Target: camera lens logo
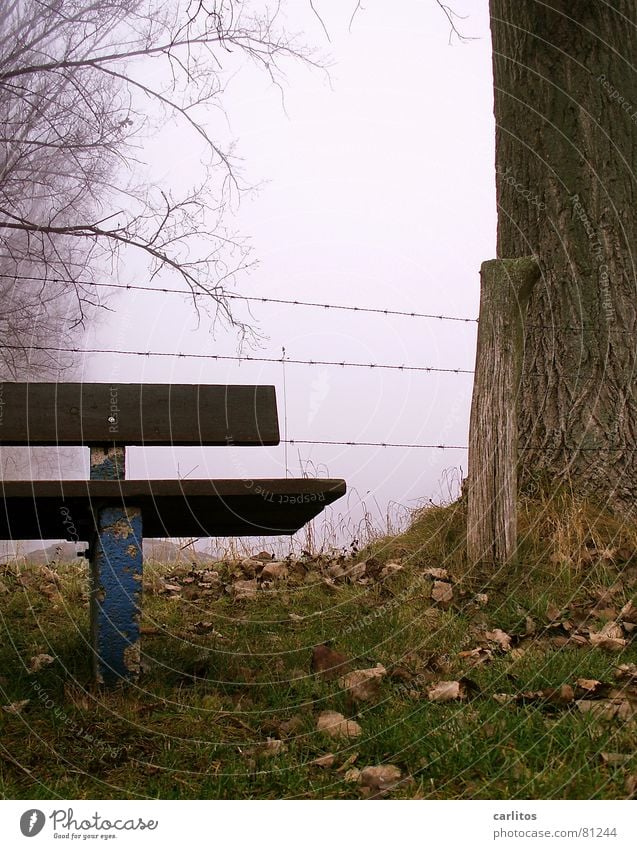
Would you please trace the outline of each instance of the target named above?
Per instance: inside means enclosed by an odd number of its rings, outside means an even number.
[[[20,828],[23,835],[27,837],[33,837],[40,833],[40,832],[44,826],[46,818],[43,812],[37,809],[31,809],[22,814],[20,821]]]

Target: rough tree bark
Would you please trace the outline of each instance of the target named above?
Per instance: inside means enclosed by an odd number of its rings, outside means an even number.
[[[637,244],[635,166],[637,158],[637,10],[633,0],[594,3],[589,0],[490,0],[495,98],[498,223],[498,257],[537,256],[543,278],[533,289],[528,309],[519,419],[521,439],[520,486],[527,491],[543,479],[552,487],[556,479],[569,479],[576,490],[626,511],[637,501],[637,401],[635,394],[637,307],[634,249]]]
[[[481,270],[481,293],[475,376],[470,420],[467,552],[469,563],[502,566],[514,561],[517,541],[517,467],[518,445],[517,402],[523,354],[523,324],[529,297],[540,273],[537,264],[531,257],[512,260],[493,260],[483,263]]]

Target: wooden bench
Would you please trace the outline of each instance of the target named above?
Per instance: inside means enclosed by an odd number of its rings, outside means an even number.
[[[41,383],[0,383],[0,446],[88,446],[90,450],[90,480],[34,481],[2,481],[3,507],[0,513],[0,539],[47,539],[88,540],[91,569],[91,641],[96,682],[108,685],[137,678],[140,666],[140,629],[143,537],[200,537],[292,534],[346,492],[345,481],[328,479],[125,480],[125,446],[266,446],[280,443],[275,390],[273,386]]]

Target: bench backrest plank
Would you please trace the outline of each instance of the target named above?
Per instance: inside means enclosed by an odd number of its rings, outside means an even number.
[[[0,445],[90,445],[279,445],[279,434],[275,388],[271,386],[235,385],[44,383],[0,383]]]

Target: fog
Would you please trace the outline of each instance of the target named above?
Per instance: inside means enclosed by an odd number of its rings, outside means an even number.
[[[259,189],[244,196],[233,214],[233,227],[248,236],[260,265],[236,279],[233,290],[247,295],[472,318],[478,317],[480,263],[495,256],[494,129],[488,3],[454,1],[453,8],[467,18],[456,23],[470,41],[450,40],[449,24],[434,0],[402,0],[398,5],[369,0],[348,27],[355,3],[323,0],[315,3],[331,39],[306,3],[299,3],[294,25],[330,59],[329,76],[298,64],[288,65],[284,94],[254,67],[242,67],[228,79],[216,134],[225,141],[235,140],[243,180]],[[110,382],[268,383],[276,385],[282,434],[291,440],[467,445],[472,375],[382,369],[91,354],[82,358],[77,379]],[[301,444],[269,448],[129,449],[128,477],[279,477],[309,474],[346,478],[351,496],[334,507],[354,529],[366,510],[381,529],[395,510],[452,497],[449,470],[467,469],[466,450]],[[263,337],[258,347],[241,351],[253,356],[297,359],[473,370],[476,324],[291,306],[234,301],[237,316],[251,323]],[[231,330],[197,318],[189,297],[151,292],[113,292],[108,301],[110,311],[77,342],[89,348],[237,355],[238,338]],[[183,185],[195,180],[200,159],[199,141],[183,127],[169,122],[138,154],[153,179]],[[117,278],[120,283],[148,285],[133,256]],[[163,276],[160,286],[182,285]],[[338,539],[346,545],[348,529]]]

